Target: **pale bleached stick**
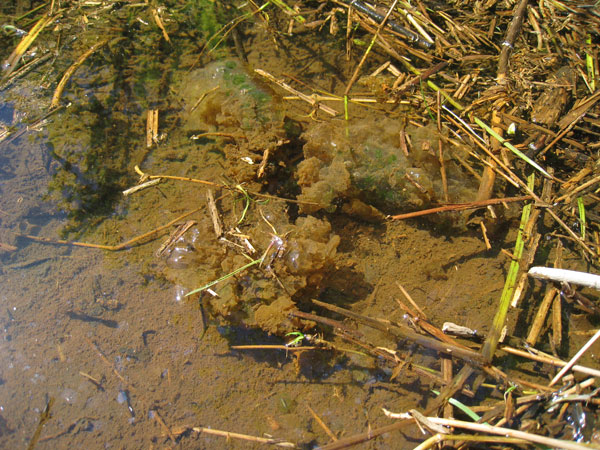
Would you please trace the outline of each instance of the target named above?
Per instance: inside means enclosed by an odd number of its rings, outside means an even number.
[[[297,96],[301,99],[305,101],[313,106],[319,106],[317,107],[332,116],[336,116],[338,113],[333,109],[325,105],[318,103],[315,99],[310,96],[304,94],[290,86],[283,81],[279,80],[269,73],[261,69],[255,69],[255,72],[271,81],[287,91]]]
[[[539,362],[549,364],[558,367],[566,367],[567,362],[549,356],[539,352],[537,349],[531,347],[526,351],[506,346],[501,346],[500,349],[505,352]],[[600,370],[595,369],[579,365],[573,365],[571,370],[600,378]]]
[[[557,381],[559,381],[566,372],[571,369],[571,368],[575,363],[589,348],[600,336],[600,328],[577,353],[556,375],[549,384],[549,387],[553,386]]]
[[[298,448],[295,444],[277,439],[269,438],[265,438],[248,435],[209,428],[203,427],[193,427],[192,430],[196,432],[215,435],[224,437],[228,439],[232,438],[255,442],[274,445],[279,447],[290,448]]]
[[[588,450],[593,447],[571,441],[556,439],[525,432],[513,429],[457,420],[434,417],[425,417],[427,423],[449,427],[460,428],[478,432],[496,435],[512,437],[544,445],[553,448],[557,448],[569,450]],[[404,419],[412,417],[416,420],[419,420],[410,413],[393,413],[383,408],[385,415],[391,418]]]
[[[547,279],[559,282],[565,282],[590,287],[597,290],[600,290],[600,276],[598,275],[583,272],[545,267],[532,267],[528,273],[532,277],[540,279]]]

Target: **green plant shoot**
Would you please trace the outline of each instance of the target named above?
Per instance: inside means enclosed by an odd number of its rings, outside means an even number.
[[[193,290],[185,295],[186,297],[205,290],[220,282],[232,277],[237,274],[255,265],[262,263],[264,258],[264,254],[261,258],[254,260],[247,264],[221,277],[198,288]]]
[[[490,361],[494,354],[502,332],[515,287],[519,270],[519,264],[524,248],[524,239],[523,234],[531,213],[532,205],[527,203],[523,208],[520,225],[516,240],[512,259],[501,296],[499,305],[493,320],[493,326],[484,344],[482,351],[483,356]],[[528,186],[533,191],[535,178],[535,174],[533,172],[528,178]]]
[[[485,129],[488,133],[502,144],[509,149],[517,156],[542,173],[545,177],[549,178],[553,178],[551,175],[535,162],[528,157],[506,140],[498,134],[493,130],[486,124],[478,118],[474,116],[474,121],[481,127]]]
[[[593,55],[586,51],[586,65],[588,76],[587,83],[592,93],[595,91],[596,72],[595,67]],[[586,44],[591,46],[592,42],[591,35],[588,34],[586,37]]]
[[[305,339],[305,335],[301,332],[297,331],[293,332],[289,332],[284,336],[297,336],[289,342],[284,345],[287,347],[294,347],[298,345]]]
[[[578,197],[577,200],[578,209],[581,229],[581,236],[583,240],[585,240],[586,234],[586,221],[585,206],[582,197]]]
[[[241,216],[237,223],[237,225],[241,224],[245,218],[247,212],[249,208],[251,201],[252,200],[247,192],[242,186],[238,184],[235,188],[242,193],[245,198],[245,205]]]
[[[454,398],[449,398],[448,402],[460,410],[464,413],[475,422],[479,421],[481,418],[479,415],[472,410],[466,405],[458,400]],[[438,395],[441,393],[440,392],[436,390],[432,390],[434,394]]]

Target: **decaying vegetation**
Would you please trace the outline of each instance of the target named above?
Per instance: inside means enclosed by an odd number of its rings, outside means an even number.
[[[361,352],[390,367],[392,381],[413,372],[435,386],[437,397],[408,411],[381,411],[396,422],[340,438],[312,411],[333,442],[320,442],[322,449],[341,449],[414,425],[430,435],[416,448],[449,447],[507,448],[535,444],[558,448],[584,449],[600,445],[598,421],[598,331],[585,329],[586,339],[574,339],[566,315],[583,310],[595,327],[600,325],[596,273],[599,266],[600,100],[598,55],[600,7],[592,1],[379,1],[339,0],[240,2],[189,0],[184,7],[176,2],[49,2],[14,20],[4,31],[13,35],[12,53],[4,55],[1,89],[8,89],[31,72],[61,68],[48,111],[31,123],[50,119],[70,102],[84,125],[98,119],[78,104],[73,77],[87,65],[89,79],[102,63],[122,67],[109,74],[111,88],[95,93],[101,101],[115,106],[121,121],[134,130],[128,111],[147,118],[146,132],[136,131],[113,147],[136,142],[146,150],[134,157],[124,150],[89,157],[65,147],[54,149],[64,168],[79,165],[84,174],[93,173],[110,191],[84,193],[75,172],[58,172],[70,196],[66,203],[88,212],[126,187],[110,174],[139,176],[139,185],[126,192],[133,197],[167,184],[176,190],[192,185],[206,186],[207,197],[198,208],[127,242],[94,244],[22,235],[19,241],[33,240],[119,251],[173,231],[154,256],[167,280],[196,285],[186,296],[231,323],[260,329],[294,342],[269,348],[294,354],[300,371],[315,353]],[[493,307],[494,318],[485,334],[458,324],[432,322],[400,284],[397,304],[405,313],[405,323],[368,315],[321,295],[336,265],[341,238],[332,228],[329,217],[339,213],[378,226],[422,216],[448,234],[477,233],[490,249],[487,231],[510,226],[515,237],[502,294]],[[170,162],[199,144],[207,146],[208,163],[220,171],[211,179],[197,179],[192,168],[176,173],[156,173],[144,167],[149,157]],[[72,60],[61,63],[61,47],[30,55],[32,44],[55,35],[78,40],[69,50]],[[582,279],[550,271],[543,283],[528,276],[531,266],[579,269]],[[128,105],[121,88],[145,90],[147,104]],[[170,427],[158,416],[168,438],[185,441],[189,428]],[[426,351],[440,356],[430,368],[413,363],[414,355]],[[186,67],[187,76],[157,73],[160,63]],[[260,66],[263,55],[281,57],[278,73]],[[295,444],[222,432],[224,436],[283,446]],[[136,74],[127,73],[123,60],[134,54],[143,68]],[[563,371],[551,377],[533,376],[530,365]],[[91,26],[109,30],[103,41],[91,42]],[[372,338],[381,335],[400,343],[396,349]],[[529,309],[511,317],[510,310],[526,300]],[[8,128],[0,139],[14,139],[19,131]],[[19,251],[14,242],[0,244],[9,251]],[[209,428],[194,427],[196,433],[216,433]],[[459,395],[469,399],[470,408],[457,401]],[[593,356],[584,352],[595,344]]]

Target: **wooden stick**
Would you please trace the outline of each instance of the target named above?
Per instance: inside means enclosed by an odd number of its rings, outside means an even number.
[[[319,103],[313,98],[298,91],[287,84],[283,81],[279,80],[269,73],[261,69],[255,69],[255,72],[271,81],[279,86],[285,90],[297,96],[313,106],[316,106],[328,114],[335,117],[338,113],[337,111],[325,105]]]
[[[207,201],[208,207],[212,222],[213,222],[213,226],[217,239],[223,235],[223,227],[218,210],[216,204],[212,190],[208,188],[207,193]]]
[[[7,244],[0,242],[0,251],[12,252],[17,250],[17,247]]]
[[[555,200],[556,203],[561,202],[572,197],[578,193],[600,182],[600,176],[597,176],[584,183],[579,185],[575,188],[567,192]],[[571,183],[570,179],[567,183]]]
[[[383,434],[390,433],[394,431],[397,431],[407,426],[413,425],[414,421],[410,418],[405,420],[399,421],[393,424],[378,428],[344,438],[340,439],[337,441],[320,447],[320,450],[337,450],[345,448],[364,442],[368,441]]]
[[[333,442],[338,441],[338,438],[322,420],[309,405],[306,405],[309,411],[313,417],[321,427],[327,434],[331,439]]]
[[[297,347],[282,345],[238,345],[229,347],[232,349],[239,350],[274,350],[297,351],[302,351],[320,349],[328,349],[325,347],[307,346]]]
[[[234,187],[223,184],[187,177],[167,175],[154,175],[144,174],[141,170],[137,172],[146,179],[152,180],[157,179],[164,179],[182,181],[200,184],[237,191],[236,187]],[[246,191],[249,195],[265,198],[293,203],[323,206],[327,206],[320,203],[296,200],[250,191]]]
[[[536,344],[544,324],[546,320],[547,314],[554,298],[558,291],[555,287],[549,287],[548,288],[540,305],[537,313],[532,324],[528,335],[526,339],[527,344],[531,346],[535,346]]]
[[[275,446],[287,448],[298,448],[295,444],[277,439],[269,438],[264,438],[243,434],[213,429],[214,428],[198,427],[193,427],[192,430],[196,432],[220,436],[229,439],[231,438],[244,440],[258,443],[275,445]]]
[[[424,347],[431,349],[457,357],[479,366],[485,365],[485,360],[481,353],[480,353],[445,342],[441,342],[425,336],[420,335],[407,329],[402,329],[388,322],[370,318],[336,306],[327,303],[312,299],[313,303],[324,308],[338,313],[379,330],[397,337],[408,339]]]
[[[562,324],[562,311],[561,296],[557,295],[554,299],[552,306],[552,342],[554,349],[560,348],[562,341],[562,335],[563,331]]]
[[[452,345],[466,349],[470,350],[469,348],[461,344],[456,341],[450,336],[446,334],[441,330],[437,327],[430,323],[425,317],[421,317],[414,314],[400,299],[394,298],[399,305],[411,318],[414,322],[415,325],[420,327],[423,331],[431,335],[441,341],[446,342]]]
[[[56,108],[59,104],[62,93],[67,82],[73,74],[89,56],[93,54],[97,50],[108,43],[108,38],[95,44],[89,49],[85,52],[66,70],[56,88],[50,105],[51,109]]]
[[[101,391],[105,390],[100,380],[98,380],[85,372],[79,371],[79,374],[88,380],[93,384]]]
[[[38,242],[62,245],[69,245],[90,248],[94,248],[112,251],[118,251],[126,248],[150,236],[170,227],[174,224],[186,217],[198,211],[203,208],[197,208],[178,217],[166,224],[162,226],[120,244],[114,246],[81,242],[47,238],[29,235],[19,235],[17,236]]]
[[[152,409],[154,419],[157,421],[164,430],[173,443],[176,444],[176,439],[173,433],[170,429],[166,424],[156,409],[154,409],[153,411]]]
[[[502,85],[506,83],[506,76],[508,69],[508,60],[512,52],[513,46],[520,31],[524,16],[527,10],[528,0],[520,0],[520,2],[515,9],[512,20],[507,31],[506,36],[502,44],[502,50],[499,59],[497,75],[497,82]]]
[[[497,198],[480,201],[471,202],[446,205],[439,207],[408,213],[391,216],[387,218],[394,220],[399,220],[433,214],[441,212],[456,211],[471,209],[481,208],[496,204],[521,201],[526,201],[533,198],[530,196],[521,196],[517,197]]]
[[[495,436],[485,436],[465,434],[459,435],[453,434],[449,435],[439,433],[432,436],[414,448],[413,450],[427,450],[435,446],[440,443],[448,442],[448,449],[452,447],[449,441],[462,441],[467,442],[480,443],[496,443],[520,445],[528,443],[525,440],[507,437]],[[461,448],[465,446],[459,447],[456,445],[452,448]]]
[[[515,355],[543,363],[552,365],[558,367],[562,367],[566,366],[567,362],[561,360],[541,353],[537,350],[533,348],[530,348],[526,351],[507,346],[499,346],[500,350]],[[590,368],[585,366],[577,365],[572,365],[571,370],[600,378],[600,370]]]
[[[361,68],[366,60],[367,57],[371,50],[381,31],[385,25],[391,13],[395,8],[399,0],[394,0],[393,4],[389,8],[385,16],[379,25],[373,37],[369,46],[366,50],[362,57],[351,78],[343,94],[347,96],[354,83],[358,77]]]
[[[440,91],[437,91],[437,97],[436,95],[437,105],[437,111],[438,149],[438,157],[440,165],[440,172],[442,183],[444,199],[445,203],[449,203],[449,197],[446,168],[445,165],[443,148],[441,122],[441,95]]]
[[[119,373],[115,367],[106,357],[99,348],[98,346],[85,336],[83,336],[87,343],[97,352],[104,364],[108,366],[113,372],[118,379],[131,389],[133,390],[133,386]]]
[[[484,433],[496,435],[513,437],[544,445],[553,448],[559,448],[569,450],[590,450],[591,447],[571,441],[561,440],[547,437],[512,429],[477,423],[468,422],[452,419],[447,419],[435,417],[427,417],[427,419],[435,424],[457,428],[461,428]]]
[[[300,318],[324,324],[330,326],[335,329],[339,329],[351,335],[358,337],[363,337],[362,333],[361,333],[356,330],[349,327],[342,322],[308,313],[297,310],[290,313],[291,316]]]
[[[397,88],[394,92],[395,96],[405,91],[411,87],[416,85],[423,81],[427,80],[428,78],[442,70],[450,64],[445,61],[443,61],[423,71],[418,75],[412,78]]]
[[[427,316],[412,298],[408,292],[406,290],[400,283],[396,282],[396,284],[402,293],[411,304],[417,311],[420,316],[420,318],[427,320]]]

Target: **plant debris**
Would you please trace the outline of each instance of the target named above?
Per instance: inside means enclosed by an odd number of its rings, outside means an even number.
[[[430,435],[418,448],[541,445],[578,449],[600,445],[598,370],[598,293],[595,278],[581,288],[570,278],[543,275],[544,282],[527,278],[533,265],[594,274],[600,267],[599,159],[600,113],[599,75],[600,9],[597,2],[436,0],[400,1],[329,0],[246,2],[160,0],[152,3],[104,2],[45,3],[22,17],[3,5],[7,19],[0,86],[12,108],[29,113],[8,121],[0,113],[0,142],[12,143],[33,127],[48,127],[50,196],[71,219],[64,233],[76,232],[97,243],[41,236],[20,226],[0,236],[0,251],[13,256],[29,241],[128,252],[143,261],[146,275],[176,285],[190,307],[206,310],[217,324],[289,339],[285,344],[234,347],[235,351],[278,350],[294,358],[298,375],[323,379],[343,365],[359,383],[365,381],[351,367],[369,364],[389,386],[417,384],[424,397],[397,414],[387,407],[398,404],[392,387],[376,421],[341,436],[309,406],[310,415],[326,433],[318,442],[322,449],[345,448],[414,425]],[[481,264],[495,265],[506,279],[485,299],[469,299],[469,284],[455,286],[452,271],[475,254],[446,254],[446,265],[425,275],[446,293],[429,292],[430,284],[396,288],[403,273],[436,256],[435,247],[420,251],[418,241],[441,236],[448,240],[479,239],[486,255]],[[191,439],[189,431],[294,448],[290,440],[222,431],[202,426],[168,426],[174,419],[143,402],[172,444]],[[67,314],[73,320],[118,328],[118,323],[73,307]],[[417,233],[407,265],[400,265],[399,230]],[[399,265],[376,272],[369,258],[375,246]],[[447,313],[462,331],[476,323],[484,327],[453,338],[441,331]],[[141,217],[138,237],[124,236],[117,228],[131,217]],[[30,449],[40,440],[43,425],[50,420],[51,398],[30,441]],[[41,106],[24,92],[41,89],[53,91]],[[11,419],[0,416],[0,436],[14,432]],[[465,283],[485,285],[475,267]],[[450,291],[457,299],[451,313],[444,311]],[[99,223],[114,225],[116,232],[99,234]],[[122,384],[119,369],[100,354]],[[388,300],[402,293],[412,305]],[[128,387],[132,397],[150,395]],[[469,306],[460,312],[459,298]],[[425,292],[417,302],[410,295]],[[281,427],[270,418],[274,432]]]

